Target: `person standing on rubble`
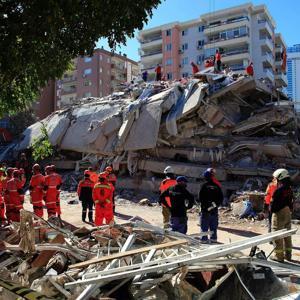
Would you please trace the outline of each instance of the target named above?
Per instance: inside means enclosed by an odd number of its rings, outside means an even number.
[[[95,185],[98,181],[98,175],[95,171],[93,167],[89,167],[88,170],[88,172],[90,176],[90,179]]]
[[[32,169],[33,175],[31,178],[29,185],[29,189],[31,198],[31,202],[33,206],[33,210],[36,215],[41,218],[43,217],[43,195],[44,195],[43,191],[45,179],[43,175],[41,173],[41,168],[39,164],[35,164]]]
[[[203,175],[206,182],[202,186],[199,193],[199,201],[201,206],[200,223],[201,228],[201,232],[206,232],[210,230],[214,233],[210,237],[210,242],[217,242],[218,215],[218,207],[222,204],[223,200],[223,193],[221,187],[221,185],[215,176],[216,171],[212,168],[208,168]],[[203,242],[208,242],[208,236],[204,236],[201,238]]]
[[[46,204],[47,211],[48,217],[49,218],[53,216],[56,216],[57,212],[57,201],[61,184],[61,179],[57,174],[53,172],[53,170],[52,166],[47,166],[45,169],[46,174],[45,178],[44,189],[44,200]]]
[[[80,181],[78,185],[77,192],[79,199],[82,203],[82,221],[85,222],[86,220],[87,210],[88,208],[88,218],[90,223],[93,223],[93,206],[94,204],[92,195],[94,186],[95,186],[95,183],[91,181],[89,171],[85,169],[84,174],[84,179]]]
[[[147,82],[148,77],[148,73],[146,69],[142,74],[142,78],[144,82]]]
[[[191,62],[192,69],[192,73],[193,75],[199,72],[199,69],[197,65],[193,62]]]
[[[161,81],[162,77],[162,72],[160,64],[157,64],[156,69],[155,67],[156,79],[154,80],[158,81]]]
[[[253,78],[254,74],[253,63],[252,61],[246,68],[246,73],[248,76],[252,76]]]
[[[273,173],[273,177],[277,179],[278,186],[274,193],[270,203],[271,210],[272,216],[272,230],[277,231],[283,229],[291,230],[291,212],[293,208],[293,192],[291,186],[291,182],[289,172],[285,169],[278,169]],[[273,259],[277,261],[283,262],[285,259],[289,261],[292,259],[292,242],[291,235],[283,239],[275,240],[275,244],[274,255]]]
[[[30,179],[31,173],[31,168],[30,163],[27,158],[25,153],[21,153],[20,158],[16,163],[16,168],[18,169],[22,169],[24,170],[24,174],[26,179],[26,181]]]
[[[10,221],[16,222],[20,222],[20,210],[23,209],[23,197],[24,193],[23,188],[24,185],[21,179],[21,175],[19,170],[14,170],[13,173],[13,178],[8,181],[7,183],[6,192],[8,196],[9,200],[9,202],[11,205],[11,214],[6,218]]]
[[[112,201],[113,201],[113,211],[115,214],[115,191],[116,187],[117,177],[113,171],[113,168],[111,166],[107,166],[109,167],[106,167],[105,171],[107,174],[107,179],[110,184],[112,184],[112,185],[114,189]]]
[[[264,201],[265,199],[264,208],[264,212],[267,216],[268,220],[268,232],[271,232],[272,225],[271,218],[272,220],[272,215],[270,210],[270,206],[271,200],[275,191],[277,188],[278,187],[277,180],[274,176],[272,180],[268,185],[266,191]]]
[[[171,166],[167,166],[164,170],[165,177],[166,177],[161,183],[159,189],[160,194],[161,194],[166,190],[171,187],[176,185],[177,183],[175,177],[173,168]],[[163,225],[165,229],[170,227],[170,216],[171,218],[169,207],[171,207],[171,202],[170,197],[166,197],[166,201],[168,204],[168,208],[167,206],[161,203],[161,201],[158,202],[162,205]]]
[[[95,206],[95,226],[99,226],[103,225],[103,220],[105,219],[106,224],[112,224],[114,215],[113,214],[113,207],[112,200],[114,189],[112,185],[108,182],[107,178],[107,174],[108,173],[104,172],[99,174],[99,181],[94,187],[92,195]]]
[[[62,178],[56,171],[56,167],[55,165],[51,165],[51,168],[53,173],[56,177],[57,183],[58,181],[57,189],[56,206],[56,212],[58,217],[60,218],[61,214],[60,197],[60,188],[62,184]]]
[[[221,59],[221,55],[218,49],[216,49],[215,58],[216,70],[219,72],[221,72],[221,66],[222,64]]]
[[[171,217],[170,219],[171,223],[172,231],[176,231],[181,233],[186,234],[188,229],[187,222],[188,221],[187,214],[187,210],[193,207],[194,203],[194,197],[187,189],[187,185],[188,179],[184,176],[180,176],[176,178],[176,185],[170,187],[163,192],[160,196],[160,202],[167,207],[170,211]],[[170,197],[170,206],[166,199],[166,198]]]

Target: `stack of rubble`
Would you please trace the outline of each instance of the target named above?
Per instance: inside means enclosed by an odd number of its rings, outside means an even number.
[[[272,90],[262,82],[246,76],[229,76],[211,73],[209,69],[187,82],[144,84],[129,87],[125,90],[100,99],[96,98],[85,99],[81,104],[65,110],[56,112],[44,120],[31,126],[25,131],[23,140],[16,146],[15,150],[22,150],[30,147],[34,139],[41,134],[41,126],[45,124],[52,145],[59,149],[82,153],[90,157],[97,156],[95,161],[112,162],[116,170],[126,165],[130,175],[145,171],[147,175],[161,174],[166,165],[172,166],[176,173],[188,176],[196,181],[207,167],[216,166],[218,179],[224,182],[227,190],[235,190],[241,187],[242,182],[249,176],[269,177],[276,167],[286,167],[294,174],[300,165],[300,149],[298,141],[298,126],[292,101],[278,100],[282,96]],[[149,188],[149,182],[145,181],[138,186]],[[192,191],[198,191],[196,183]]]
[[[271,299],[289,294],[292,286],[287,282],[281,281],[278,276],[293,274],[300,274],[300,266],[293,264],[287,264],[268,261],[263,253],[251,251],[251,256],[241,254],[241,251],[296,233],[296,229],[280,231],[224,245],[203,245],[195,238],[166,230],[139,221],[118,225],[88,229],[78,228],[59,220],[45,221],[39,218],[38,223],[34,223],[32,212],[21,210],[21,223],[0,229],[1,242],[0,265],[0,299],[16,299],[20,297],[27,299],[85,299],[105,297],[117,299]]]

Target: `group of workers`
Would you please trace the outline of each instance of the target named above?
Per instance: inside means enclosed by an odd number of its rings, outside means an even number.
[[[79,199],[82,203],[82,221],[85,222],[86,221],[87,211],[88,213],[88,218],[90,223],[94,223],[96,226],[100,226],[104,224],[112,224],[114,221],[115,204],[114,201],[115,187],[117,179],[116,175],[115,175],[111,166],[109,166],[105,169],[106,170],[98,175],[91,168],[84,171],[84,178],[80,181],[78,185],[77,192]],[[93,207],[95,207],[95,219],[93,219]]]
[[[61,213],[60,204],[60,187],[62,183],[62,179],[60,175],[56,173],[56,169],[54,165],[45,166],[45,176],[41,172],[41,168],[39,164],[35,164],[32,168],[32,176],[29,181],[29,188],[31,203],[32,204],[34,213],[39,217],[44,217],[43,206],[43,202],[45,203],[48,215],[48,218],[55,216],[60,217]],[[20,222],[20,210],[23,209],[26,180],[26,171],[22,168],[13,168],[9,167],[5,171],[4,167],[0,169],[0,220],[2,224],[5,220],[11,222]]]
[[[187,210],[193,207],[195,202],[199,204],[201,208],[200,219],[201,234],[201,239],[203,243],[217,242],[218,216],[218,208],[223,204],[223,198],[222,187],[216,176],[216,171],[212,168],[208,168],[203,175],[205,182],[200,189],[198,200],[195,201],[194,197],[187,189],[188,179],[184,176],[179,176],[176,178],[172,167],[167,166],[164,171],[166,178],[160,183],[160,193],[159,202],[162,207],[162,211],[164,228],[168,228],[171,226],[172,230],[185,234],[187,233],[188,225]],[[278,169],[273,174],[273,180],[268,186],[265,198],[265,215],[270,224],[270,230],[274,231],[291,228],[291,213],[293,205],[293,194],[289,172],[285,169]],[[273,259],[278,261],[291,260],[292,256],[292,242],[290,236],[283,239],[276,240]],[[206,234],[209,231],[211,231],[210,240]]]

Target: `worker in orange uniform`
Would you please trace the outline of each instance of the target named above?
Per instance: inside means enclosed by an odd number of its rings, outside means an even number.
[[[99,181],[94,187],[92,196],[95,204],[95,226],[99,226],[103,225],[103,220],[105,219],[106,224],[111,224],[113,221],[113,207],[112,200],[114,189],[114,187],[108,182],[107,175],[104,171],[103,173],[100,173],[99,177]]]
[[[20,171],[18,170],[14,170],[13,173],[13,178],[8,181],[7,183],[6,190],[7,195],[8,193],[9,202],[12,206],[11,209],[11,213],[9,217],[7,215],[7,217],[9,221],[20,222],[20,210],[23,209],[23,198],[22,196],[24,195],[23,188],[24,184],[22,183]]]
[[[60,197],[60,188],[62,184],[62,178],[56,171],[56,167],[55,165],[51,165],[51,168],[53,173],[57,178],[57,180],[59,183],[57,191],[56,206],[57,212],[56,210],[57,214],[57,215],[60,219],[61,214]]]
[[[2,224],[5,219],[5,205],[3,195],[3,182],[5,178],[5,170],[2,168],[0,168],[0,224]]]
[[[90,180],[95,183],[99,182],[98,181],[98,174],[95,172],[93,167],[89,167],[87,171],[89,175]]]
[[[165,190],[177,184],[177,181],[176,181],[173,169],[171,166],[167,166],[164,170],[164,173],[166,177],[161,183],[159,189],[161,195]],[[164,228],[169,228],[170,226],[170,209],[168,208],[163,204],[161,204],[162,206],[163,224]],[[170,208],[171,206],[170,197],[166,197],[165,199]]]
[[[248,76],[252,76],[253,78],[254,74],[253,63],[252,61],[246,68],[246,73]]]
[[[44,193],[43,191],[45,179],[43,175],[41,173],[41,169],[39,164],[35,164],[32,169],[33,175],[31,178],[29,185],[29,189],[31,198],[31,202],[33,206],[34,213],[39,217],[42,218],[43,216],[43,197]]]
[[[46,204],[47,209],[48,217],[49,218],[53,216],[56,216],[57,212],[57,201],[58,197],[59,189],[61,185],[61,179],[57,174],[53,172],[53,167],[48,165],[45,169],[47,175],[45,176],[44,191],[44,200]]]
[[[87,212],[87,208],[89,210],[88,213],[89,222],[93,224],[93,204],[94,206],[92,194],[93,194],[93,189],[95,185],[95,183],[90,179],[90,175],[89,170],[85,170],[84,173],[84,179],[80,181],[78,185],[77,192],[79,199],[82,203],[82,221],[85,222]]]
[[[270,204],[274,193],[278,186],[277,180],[274,176],[272,180],[269,184],[268,184],[265,195],[264,211],[268,218],[268,232],[271,232],[272,222],[272,215],[270,209]]]
[[[8,181],[12,179],[14,168],[9,167],[6,172],[6,176],[2,181],[2,186],[4,202],[5,206],[6,214],[6,218],[7,220],[11,220],[11,217],[13,213],[13,207],[14,207],[13,203],[10,202],[9,194],[7,192],[7,185]]]
[[[114,174],[113,169],[111,166],[107,166],[109,167],[106,167],[105,171],[108,175],[107,178],[110,184],[111,183],[113,185],[114,189],[113,198],[112,197],[113,201],[113,211],[115,214],[115,193],[117,178],[118,177]]]

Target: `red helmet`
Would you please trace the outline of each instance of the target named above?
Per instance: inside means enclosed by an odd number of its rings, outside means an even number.
[[[19,170],[14,170],[13,173],[13,177],[19,177],[21,173],[20,172]]]
[[[39,164],[34,164],[32,169],[34,170],[32,171],[40,171],[40,169],[41,169]]]
[[[108,175],[106,172],[101,172],[103,173],[100,173],[98,177],[100,178],[98,179],[102,178],[103,179],[107,179]]]
[[[88,176],[86,175],[90,176],[90,171],[89,170],[85,170],[84,173],[85,176]]]
[[[108,168],[107,166],[105,170],[108,172],[112,172],[113,170],[114,169],[110,166],[108,166]]]
[[[22,168],[20,168],[19,171],[20,174],[25,174],[25,170]]]

